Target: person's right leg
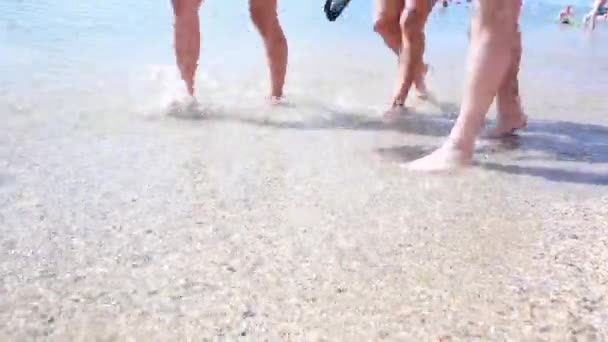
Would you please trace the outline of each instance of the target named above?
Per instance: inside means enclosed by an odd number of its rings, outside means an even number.
[[[400,24],[402,39],[402,44],[400,52],[400,70],[396,90],[393,99],[393,106],[402,106],[407,98],[410,89],[415,80],[422,74],[424,66],[423,58],[425,46],[425,37],[424,28],[431,8],[429,0],[406,0],[405,7],[400,19]]]
[[[464,98],[459,116],[447,142],[440,148],[431,154],[409,164],[408,169],[431,172],[439,172],[450,171],[460,167],[470,165],[473,155],[476,137],[483,125],[485,117],[490,106],[500,87],[504,81],[513,57],[512,51],[517,39],[517,24],[519,8],[519,0],[476,0],[473,6],[469,63]]]
[[[401,31],[399,23],[405,4],[405,0],[374,0],[374,29],[382,38],[387,46],[397,55],[399,55],[402,43],[401,42]]]
[[[200,25],[198,11],[201,4],[202,0],[172,0],[174,15],[174,44],[177,64],[182,78],[186,84],[187,90],[190,96],[194,96],[194,79],[200,52]]]
[[[420,65],[413,82],[416,91],[416,95],[419,99],[424,100],[428,99],[428,91],[426,85],[426,81],[425,79],[429,69],[429,65],[423,62]]]
[[[283,95],[283,89],[285,81],[287,67],[288,53],[288,49],[287,42],[279,21],[277,11],[277,0],[249,0],[249,7],[251,18],[254,24],[262,37],[266,51],[267,61],[269,66],[271,82],[271,98],[278,101]]]

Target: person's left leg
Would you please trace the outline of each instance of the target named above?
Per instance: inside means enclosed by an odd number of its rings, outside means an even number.
[[[513,53],[513,59],[505,79],[498,92],[497,97],[497,122],[496,126],[489,129],[485,135],[491,138],[498,138],[504,136],[513,134],[515,130],[524,128],[527,124],[527,118],[524,113],[521,105],[521,101],[519,91],[519,79],[518,77],[521,63],[522,49],[521,33],[518,31]]]
[[[430,66],[423,61],[417,73],[413,83],[416,91],[416,95],[419,99],[424,100],[428,99],[428,92],[426,84],[426,76]]]
[[[425,80],[429,70],[429,65],[424,62],[424,56],[423,61],[419,69],[414,80],[414,85],[416,90],[416,94],[418,98],[424,100],[428,99],[429,94],[426,85],[426,80]],[[425,20],[425,26],[427,20],[431,13],[433,8],[437,2],[437,0],[428,0],[429,5],[428,6],[427,17]]]
[[[187,90],[190,96],[194,96],[194,79],[200,52],[200,27],[198,11],[201,4],[202,0],[172,0],[174,15],[174,38],[176,61],[182,78],[186,84]]]
[[[265,46],[267,62],[269,67],[271,84],[271,97],[276,100],[282,98],[286,74],[288,55],[288,49],[287,42],[278,18],[277,7],[277,0],[249,0],[249,8],[252,21],[258,30],[263,40]]]

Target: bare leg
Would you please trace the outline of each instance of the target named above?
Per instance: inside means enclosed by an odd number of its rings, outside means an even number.
[[[405,0],[375,0],[374,3],[374,29],[383,39],[386,45],[398,56],[402,43],[401,37],[400,18],[405,5]]]
[[[278,99],[283,96],[283,89],[285,81],[287,67],[288,51],[287,42],[279,21],[277,11],[277,0],[249,0],[249,6],[251,18],[254,24],[262,37],[266,50],[267,62],[269,66],[271,82],[271,98]]]
[[[386,45],[398,56],[402,46],[402,41],[400,21],[401,15],[405,7],[405,0],[374,0],[374,29],[383,39]],[[417,72],[414,80],[414,84],[418,92],[419,98],[426,98],[426,86],[424,80],[429,67],[423,63],[423,67]]]
[[[425,101],[428,97],[428,91],[426,85],[425,78],[428,72],[428,68],[429,68],[428,64],[427,64],[423,62],[420,67],[418,72],[416,73],[416,77],[414,80],[414,84],[416,91],[416,96],[420,99]]]
[[[524,113],[521,104],[519,92],[519,81],[518,76],[520,68],[522,51],[521,33],[518,31],[513,53],[513,59],[504,81],[499,90],[497,97],[497,106],[498,112],[497,121],[497,125],[486,132],[486,136],[492,138],[498,138],[504,136],[513,134],[515,130],[523,128],[527,125],[527,118]]]
[[[469,67],[467,75],[465,94],[460,114],[447,142],[440,148],[428,156],[411,163],[408,168],[421,171],[434,172],[451,171],[463,166],[471,165],[476,137],[482,127],[487,112],[500,87],[504,81],[513,56],[511,52],[517,38],[517,21],[519,5],[519,0],[478,0],[474,3],[471,30],[471,42],[469,58]]]
[[[586,26],[591,28],[591,30],[594,30],[596,26],[596,22],[597,16],[601,7],[605,6],[608,1],[606,0],[594,0],[593,4],[592,9],[585,17],[584,19],[584,23]]]
[[[399,77],[393,101],[393,106],[402,106],[406,99],[410,89],[416,78],[422,74],[423,68],[423,57],[425,40],[424,27],[430,10],[428,0],[406,0],[405,8],[400,19],[400,23],[402,38],[402,44],[400,52],[400,66]]]
[[[186,85],[189,95],[194,96],[194,79],[200,54],[200,25],[198,11],[202,0],[172,0],[174,12],[174,38],[176,61],[182,77]]]

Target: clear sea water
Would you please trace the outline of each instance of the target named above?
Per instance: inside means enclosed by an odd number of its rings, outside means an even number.
[[[58,113],[94,111],[107,116],[159,111],[181,91],[172,53],[171,14],[169,1],[112,0],[77,2],[62,0],[2,0],[0,5],[0,103],[6,116],[14,111],[35,111],[41,117],[52,117]],[[280,15],[290,43],[290,64],[286,92],[292,99],[359,108],[383,108],[390,94],[395,74],[395,59],[372,30],[371,0],[355,0],[336,23],[328,23],[322,14],[322,1],[281,0]],[[601,22],[596,32],[588,33],[577,27],[559,27],[553,20],[564,2],[556,0],[536,1],[530,0],[525,3],[521,25],[525,42],[522,84],[525,105],[532,116],[561,117],[576,112],[576,119],[596,122],[606,114],[605,97],[608,86],[608,26]],[[247,17],[246,0],[207,0],[201,11],[203,46],[197,93],[200,99],[230,111],[232,105],[246,106],[247,102],[262,98],[267,90],[267,78],[260,41]],[[445,10],[436,8],[429,23],[427,61],[432,65],[431,88],[444,100],[459,103],[467,44],[466,29],[468,17],[467,5],[461,4]],[[574,2],[578,19],[588,10],[590,1]]]

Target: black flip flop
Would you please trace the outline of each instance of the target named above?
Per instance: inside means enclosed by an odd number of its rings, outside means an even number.
[[[349,4],[351,0],[326,0],[324,7],[324,10],[326,14],[327,19],[332,22],[336,20],[341,14],[348,5]]]

